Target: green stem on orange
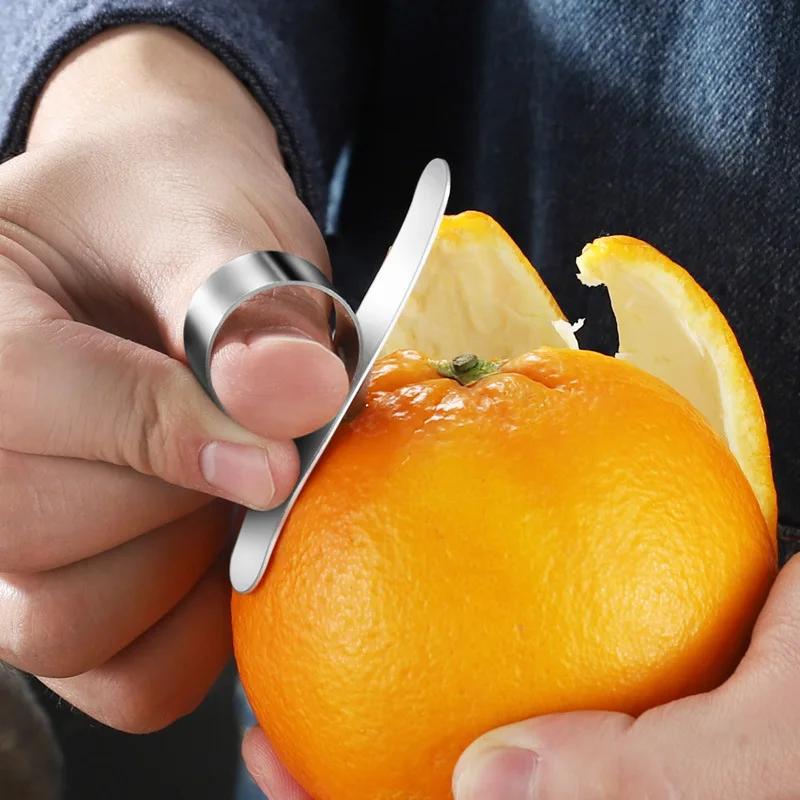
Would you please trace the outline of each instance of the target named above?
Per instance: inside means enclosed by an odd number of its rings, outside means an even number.
[[[501,362],[490,361],[471,353],[466,353],[458,356],[451,360],[440,360],[431,362],[433,366],[441,376],[456,380],[464,386],[468,386],[489,375],[496,373]]]

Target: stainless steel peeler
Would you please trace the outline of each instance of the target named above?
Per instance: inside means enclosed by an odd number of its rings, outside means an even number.
[[[184,322],[184,343],[187,360],[196,378],[214,402],[225,412],[211,382],[210,364],[216,338],[226,319],[247,300],[262,292],[288,286],[298,286],[322,292],[333,302],[332,342],[350,377],[350,387],[345,403],[331,422],[296,441],[300,457],[300,478],[289,498],[279,507],[266,511],[247,510],[233,550],[230,563],[230,579],[235,592],[246,593],[255,589],[265,572],[285,521],[309,476],[342,421],[358,412],[363,404],[370,371],[414,286],[432,246],[444,213],[450,190],[450,170],[444,159],[434,159],[423,171],[397,237],[357,311],[353,311],[322,272],[306,260],[284,252],[263,251],[246,254],[223,265],[198,288],[190,302]]]

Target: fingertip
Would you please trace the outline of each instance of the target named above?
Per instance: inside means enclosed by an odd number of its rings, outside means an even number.
[[[247,729],[242,742],[242,756],[249,773],[260,789],[266,793],[270,800],[311,800],[308,794],[297,784],[283,765],[261,729],[257,727]]]
[[[252,771],[252,767],[258,765],[265,757],[269,758],[271,754],[271,749],[263,732],[258,725],[247,728],[243,736],[241,746],[243,759],[248,768]]]

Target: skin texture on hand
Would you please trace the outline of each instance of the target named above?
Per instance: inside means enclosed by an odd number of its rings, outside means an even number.
[[[731,678],[715,691],[677,701],[652,710],[635,719],[627,715],[597,711],[552,715],[514,724],[486,734],[463,754],[453,776],[454,800],[738,800],[793,800],[800,797],[800,695],[796,692],[800,667],[800,556],[795,557],[781,571],[757,623],[748,652]],[[251,773],[271,800],[311,800],[290,778],[260,730],[252,729],[244,740],[244,755]]]
[[[135,27],[98,37],[63,64],[40,97],[26,153],[0,166],[0,658],[36,676],[70,702],[110,726],[138,732],[160,728],[196,707],[230,655],[229,604],[226,557],[231,541],[232,500],[257,508],[273,507],[286,497],[298,475],[294,437],[317,428],[334,414],[346,395],[347,374],[329,348],[325,307],[303,292],[259,296],[242,308],[223,331],[212,365],[213,382],[231,418],[219,412],[186,368],[182,344],[183,316],[193,292],[214,269],[234,257],[256,249],[286,249],[329,271],[323,237],[295,192],[281,160],[274,130],[259,106],[224,66],[184,35],[161,28]]]

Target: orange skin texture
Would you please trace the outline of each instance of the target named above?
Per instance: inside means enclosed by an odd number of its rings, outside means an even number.
[[[777,570],[777,547],[747,480],[729,450],[688,402],[661,381],[622,361],[592,352],[543,349],[503,364],[498,372],[468,387],[439,376],[422,355],[404,350],[380,361],[371,384],[368,405],[356,420],[340,430],[290,516],[265,579],[253,594],[232,596],[235,659],[258,721],[288,769],[315,800],[447,800],[457,757],[473,739],[492,728],[545,713],[597,708],[635,714],[677,698],[717,687],[734,670]]]

